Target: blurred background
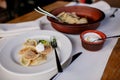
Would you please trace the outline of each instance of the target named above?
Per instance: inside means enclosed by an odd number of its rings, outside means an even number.
[[[43,7],[56,1],[76,1],[74,0],[0,0],[0,23],[4,23],[10,20],[23,15],[29,12],[33,11],[33,9],[37,6]],[[104,0],[107,1],[111,6],[116,7],[120,7],[120,0]],[[89,3],[89,4],[93,2],[100,1],[98,0],[78,0],[82,2]]]

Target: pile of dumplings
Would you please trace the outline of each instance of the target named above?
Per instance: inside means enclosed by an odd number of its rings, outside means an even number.
[[[87,18],[83,17],[78,17],[75,12],[70,13],[68,12],[62,12],[57,15],[57,16],[63,23],[74,24],[83,24],[88,23],[88,22]]]
[[[41,64],[45,62],[46,62],[47,58],[47,56],[52,50],[52,48],[49,42],[45,40],[40,40],[38,41],[34,39],[30,39],[26,40],[23,44],[23,47],[22,48],[19,52],[20,58],[20,63],[24,66],[31,66]],[[36,48],[36,46],[40,43],[44,45],[44,50],[42,51],[37,51]]]

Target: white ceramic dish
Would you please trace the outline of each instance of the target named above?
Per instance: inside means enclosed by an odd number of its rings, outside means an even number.
[[[69,58],[71,54],[72,50],[72,45],[70,41],[67,37],[62,34],[58,32],[45,30],[40,30],[42,31],[37,31],[31,32],[24,34],[18,36],[13,38],[10,40],[8,42],[3,49],[0,54],[0,63],[2,68],[9,72],[14,73],[12,74],[23,75],[29,75],[44,74],[55,70],[56,68],[55,58],[53,54],[55,53],[50,53],[53,55],[49,55],[46,63],[39,65],[35,66],[25,67],[21,65],[19,59],[19,55],[18,53],[22,46],[22,45],[25,41],[25,40],[33,38],[34,39],[45,39],[50,40],[50,37],[55,36],[57,40],[58,45],[58,49],[57,50],[59,54],[61,62],[61,64],[64,64]]]

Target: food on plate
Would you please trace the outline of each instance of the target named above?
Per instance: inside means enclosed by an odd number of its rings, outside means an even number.
[[[88,23],[88,22],[87,18],[83,17],[81,17],[77,16],[75,12],[70,13],[68,12],[62,12],[57,15],[57,16],[62,22],[70,24],[83,24]]]
[[[37,41],[32,39],[28,39],[24,44],[24,46],[36,46],[37,45]]]
[[[34,60],[31,61],[31,65],[36,65],[41,64],[45,62],[46,62],[47,56],[43,54],[41,54],[40,57],[38,57]]]
[[[26,40],[23,44],[23,47],[22,48],[19,52],[20,58],[20,63],[25,66],[28,66],[41,64],[45,62],[46,62],[47,58],[47,56],[52,50],[52,48],[49,42],[50,41],[44,40],[40,40],[38,41],[34,39],[30,39]]]
[[[88,33],[84,34],[84,40],[88,42],[97,42],[101,40],[97,40],[101,38],[101,36],[95,33],[89,32],[91,33]]]
[[[36,47],[28,46],[26,47],[25,47],[20,50],[20,54],[25,58],[31,60],[33,60],[41,54],[38,54],[38,53],[35,48]]]

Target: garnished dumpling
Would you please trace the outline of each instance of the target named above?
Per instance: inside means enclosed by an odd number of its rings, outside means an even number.
[[[40,40],[38,41],[34,39],[28,39],[28,41],[27,39],[25,43],[22,44],[24,44],[22,49],[19,51],[20,59],[21,64],[25,66],[36,65],[46,62],[47,58],[47,54],[49,54],[51,52],[52,48],[50,44],[47,40]]]

